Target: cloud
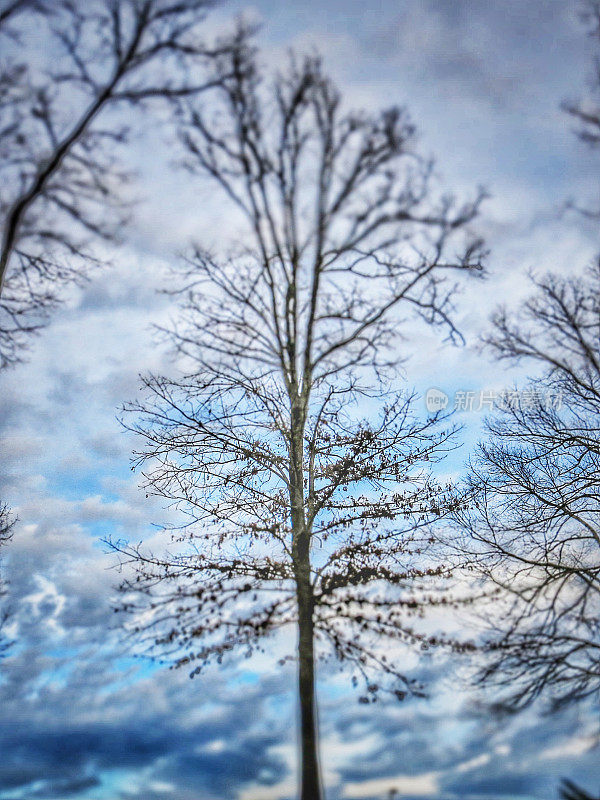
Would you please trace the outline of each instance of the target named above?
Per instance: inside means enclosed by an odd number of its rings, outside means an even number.
[[[135,673],[122,685],[107,652],[102,660],[96,657],[95,669],[107,672],[85,672],[80,661],[66,682],[37,686],[37,698],[31,691],[39,674],[51,665],[39,663],[25,684],[29,691],[17,705],[0,685],[3,708],[11,721],[0,724],[0,744],[4,756],[0,765],[0,793],[18,790],[28,797],[58,797],[62,787],[80,782],[80,789],[96,787],[95,796],[124,797],[148,792],[159,797],[205,791],[207,797],[234,798],[240,785],[258,779],[267,784],[278,781],[287,767],[272,750],[281,733],[279,725],[265,724],[260,713],[266,703],[284,689],[282,680],[270,677],[249,690],[214,674],[194,686],[183,673],[165,672],[157,679],[150,677],[134,680]],[[199,692],[196,702],[200,717],[189,714],[192,692]],[[216,736],[223,742],[223,747],[210,747]],[[60,656],[54,657],[54,674],[59,671]],[[9,678],[16,665],[9,664]]]
[[[428,797],[436,794],[439,790],[438,778],[436,773],[428,773],[423,775],[409,776],[402,775],[391,778],[386,778],[345,784],[342,797],[366,799],[380,797]]]
[[[576,737],[545,749],[539,755],[539,759],[544,760],[567,759],[571,757],[575,757],[580,756],[590,751],[599,744],[597,735],[593,736],[581,737]]]
[[[106,535],[134,539],[161,537],[150,524],[172,518],[155,500],[145,498],[128,463],[135,441],[116,420],[121,403],[137,396],[139,372],[174,370],[169,351],[156,343],[150,325],[168,321],[176,312],[171,299],[155,292],[169,281],[166,270],[192,238],[216,247],[228,247],[239,222],[205,182],[190,180],[168,165],[177,150],[160,129],[139,142],[134,158],[141,168],[140,187],[147,198],[126,245],[86,287],[72,292],[48,331],[34,343],[29,364],[2,375],[0,388],[1,498],[8,500],[20,519],[5,560],[10,583],[11,632],[18,641],[0,668],[0,800],[70,798],[82,800],[283,800],[296,796],[295,671],[274,667],[279,645],[271,642],[260,660],[223,665],[191,683],[185,675],[133,657],[136,648],[122,633],[111,603],[119,576],[99,540]],[[438,187],[468,194],[481,182],[493,192],[478,228],[492,245],[489,281],[468,286],[457,305],[458,322],[472,344],[496,301],[514,302],[526,292],[525,269],[573,269],[587,261],[597,245],[595,233],[556,212],[567,195],[582,197],[597,181],[597,168],[576,142],[557,108],[563,96],[580,93],[588,61],[573,5],[555,0],[493,4],[483,0],[388,0],[384,2],[303,0],[293,4],[257,0],[268,58],[276,63],[291,42],[305,48],[316,42],[351,105],[406,104],[418,123],[422,151],[438,156]],[[535,712],[502,723],[474,712],[457,660],[418,662],[432,696],[427,700],[359,706],[346,674],[320,673],[319,689],[323,763],[329,799],[382,797],[392,789],[406,797],[547,800],[563,775],[593,785],[597,758],[585,711],[540,720]],[[437,333],[417,329],[406,345],[408,383],[445,389],[491,387],[513,379],[475,350],[443,345]],[[477,420],[467,419],[466,441],[478,437]],[[247,5],[243,0],[229,6],[226,15]]]

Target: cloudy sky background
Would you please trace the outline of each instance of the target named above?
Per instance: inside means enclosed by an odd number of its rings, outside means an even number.
[[[6,559],[16,645],[0,669],[0,800],[71,798],[78,800],[286,800],[295,794],[293,665],[282,669],[268,656],[213,669],[199,679],[133,659],[110,608],[118,575],[100,539],[109,536],[136,540],[156,535],[152,523],[165,522],[168,513],[145,498],[128,466],[133,443],[116,421],[118,405],[136,396],[139,372],[170,369],[169,355],[152,340],[151,324],[168,320],[174,311],[156,289],[166,284],[165,269],[192,238],[215,248],[232,237],[231,224],[209,188],[170,167],[174,150],[166,131],[154,128],[135,141],[131,156],[140,173],[136,189],[144,199],[112,269],[75,293],[35,344],[28,364],[2,376],[0,392],[1,494],[20,518]],[[212,14],[206,30],[218,30],[240,10],[262,22],[261,40],[269,63],[278,63],[289,46],[319,49],[350,105],[372,108],[397,103],[408,106],[419,128],[421,151],[436,156],[441,187],[467,195],[483,184],[491,193],[478,227],[492,248],[487,281],[465,289],[457,313],[468,344],[454,348],[433,334],[414,334],[407,341],[407,381],[422,391],[433,385],[448,391],[503,387],[518,375],[490,363],[474,346],[496,301],[516,302],[526,291],[527,269],[576,272],[589,261],[597,244],[594,230],[576,216],[560,213],[566,199],[598,200],[598,161],[572,134],[572,123],[559,109],[562,100],[584,96],[594,54],[571,0],[380,0],[298,0],[288,3],[230,3]],[[478,712],[477,696],[466,689],[462,667],[439,656],[419,663],[432,697],[399,705],[360,706],[343,675],[334,672],[320,683],[323,765],[330,798],[386,798],[393,787],[402,798],[537,800],[556,797],[559,777],[570,777],[597,791],[599,753],[593,738],[596,721],[584,707],[541,721],[535,709],[515,719],[499,721]],[[457,415],[466,426],[465,443],[448,468],[456,471],[479,434],[480,413]],[[418,667],[415,657],[407,654],[407,667]]]

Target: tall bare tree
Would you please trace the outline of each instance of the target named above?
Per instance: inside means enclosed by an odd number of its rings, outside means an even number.
[[[63,284],[83,279],[94,262],[89,245],[91,239],[112,239],[118,231],[126,210],[122,189],[128,170],[117,166],[119,145],[127,139],[133,109],[157,99],[173,99],[194,94],[206,88],[200,63],[208,52],[199,37],[199,25],[211,0],[92,0],[83,4],[65,0],[54,3],[15,1],[0,4],[0,31],[7,53],[0,69],[0,216],[2,228],[0,250],[0,368],[19,360],[32,332],[45,323],[48,311],[57,304]],[[40,66],[29,45],[30,62],[24,63],[18,45],[30,36],[41,37],[48,63]]]
[[[139,630],[150,646],[199,672],[206,662],[240,646],[250,652],[268,635],[293,625],[298,633],[301,799],[320,799],[314,660],[329,653],[347,661],[366,682],[365,703],[378,693],[373,671],[392,679],[384,686],[400,698],[419,687],[404,672],[389,642],[429,643],[410,621],[429,603],[446,602],[429,582],[444,575],[444,567],[428,554],[428,524],[449,512],[446,492],[431,479],[426,466],[443,455],[452,432],[436,419],[420,420],[411,412],[411,398],[386,383],[398,362],[400,314],[412,312],[458,336],[451,320],[454,274],[480,272],[481,246],[464,231],[476,214],[481,197],[460,206],[447,196],[438,203],[431,197],[429,166],[413,150],[413,128],[405,112],[394,108],[377,115],[347,112],[317,59],[294,59],[282,74],[264,81],[256,54],[242,30],[232,51],[214,62],[216,90],[206,104],[190,103],[182,111],[182,136],[190,172],[210,175],[247,222],[242,246],[223,260],[197,247],[184,270],[182,322],[169,333],[186,373],[181,378],[151,377],[145,381],[146,401],[131,406],[139,420],[133,425],[145,443],[139,455],[148,492],[167,499],[188,516],[170,551],[153,554],[143,547],[114,542],[124,561],[133,563],[135,577],[124,582],[126,608],[146,614]]]

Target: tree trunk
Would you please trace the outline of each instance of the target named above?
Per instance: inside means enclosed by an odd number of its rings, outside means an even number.
[[[314,601],[311,580],[310,547],[310,533],[306,525],[303,482],[303,439],[306,414],[296,401],[291,409],[291,437],[290,482],[291,518],[293,530],[293,556],[298,612],[298,685],[300,724],[300,773],[301,779],[300,800],[322,800],[321,783],[318,756],[318,739],[315,687],[314,642],[314,624],[313,617]]]
[[[300,800],[321,800],[322,796],[318,754],[318,731],[316,711],[313,619],[311,589],[309,581],[303,582],[304,586],[298,585],[299,633],[298,651],[299,659],[298,683],[299,697],[301,752],[301,781]]]

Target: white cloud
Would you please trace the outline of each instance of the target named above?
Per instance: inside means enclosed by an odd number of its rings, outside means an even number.
[[[456,772],[461,773],[467,772],[476,769],[489,763],[491,759],[491,754],[485,753],[461,763],[456,768]]]
[[[539,760],[552,760],[570,758],[575,758],[589,752],[593,747],[598,747],[599,741],[597,734],[596,736],[576,737],[569,739],[545,749],[540,752],[539,756]]]
[[[439,792],[439,776],[437,772],[432,772],[414,776],[399,775],[395,777],[348,783],[344,787],[342,796],[348,798],[356,798],[360,800],[366,798],[392,796],[394,791],[398,797],[410,796],[417,797],[433,795]]]
[[[238,795],[238,800],[283,800],[281,798],[294,797],[297,792],[297,788],[296,781],[292,778],[288,778],[271,786],[266,786],[263,784],[256,784],[242,789]]]

